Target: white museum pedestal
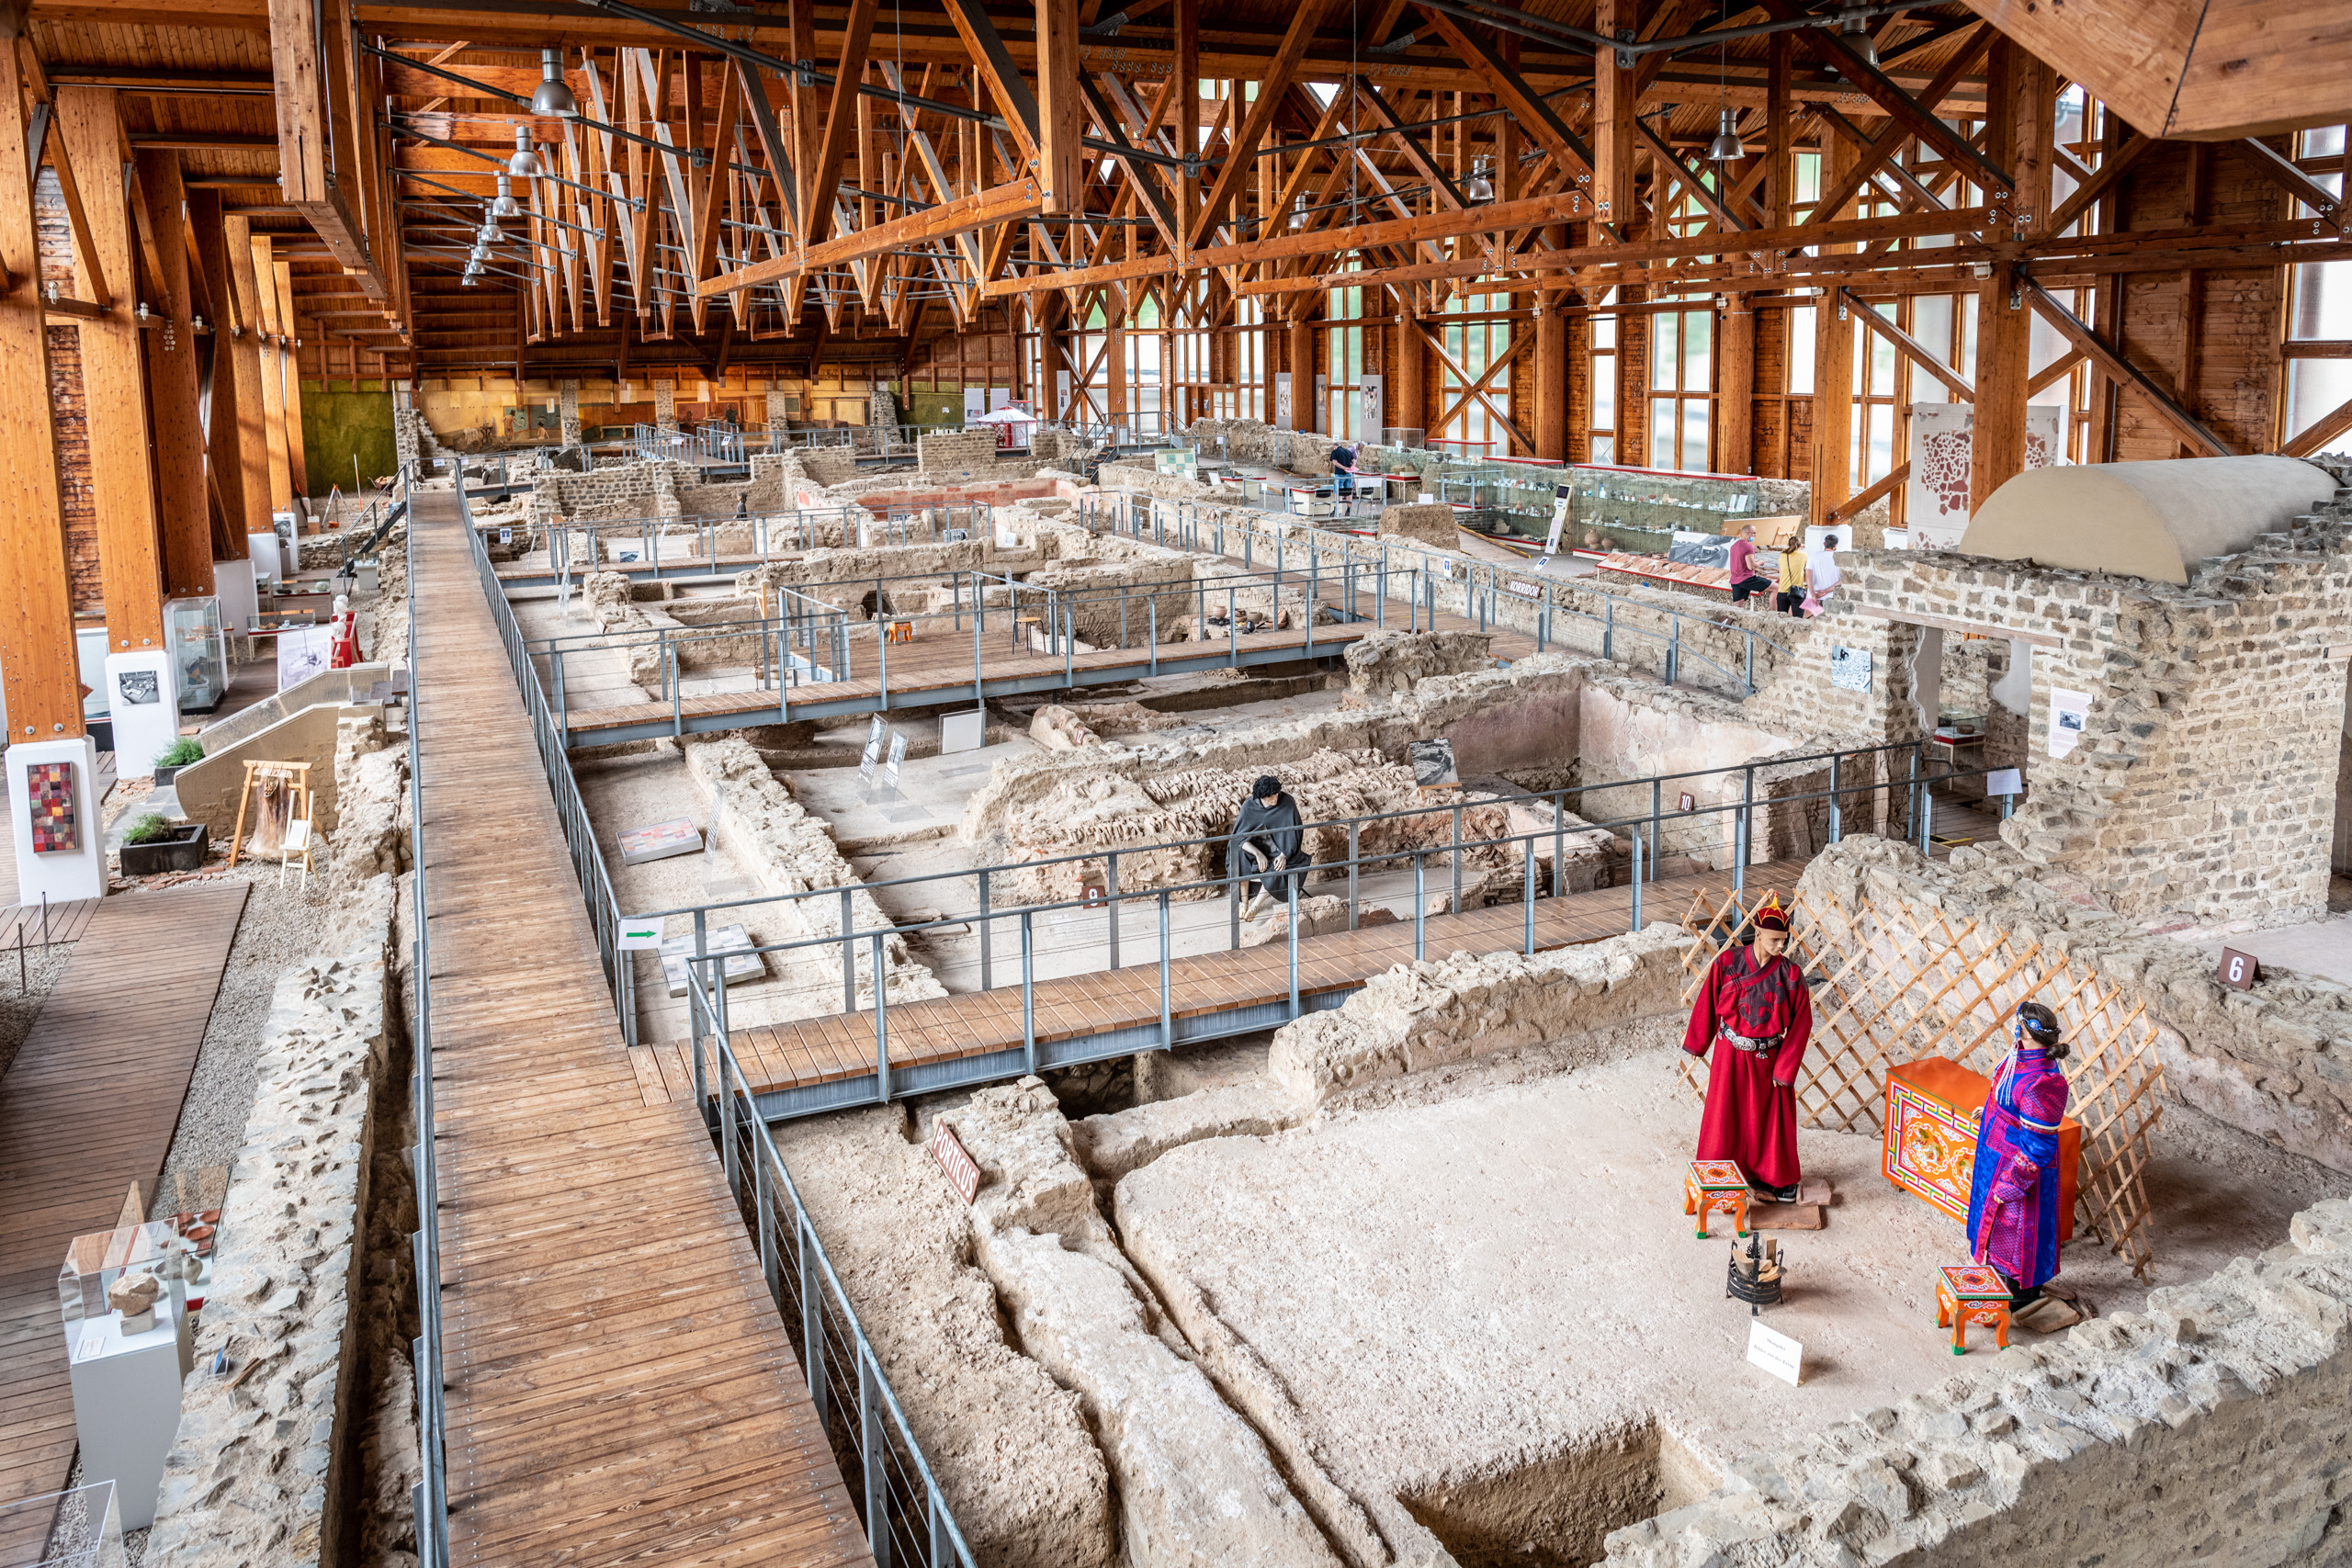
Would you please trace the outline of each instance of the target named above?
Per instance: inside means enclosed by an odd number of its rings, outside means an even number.
[[[136,1336],[122,1335],[120,1313],[83,1320],[69,1348],[71,1380],[85,1483],[113,1480],[123,1530],[141,1529],[153,1525],[164,1466],[180,1418],[183,1380],[189,1357],[187,1317],[169,1292],[154,1303],[154,1326]]]
[[[69,739],[19,740],[6,750],[6,783],[20,903],[39,903],[44,895],[53,903],[101,897],[107,883],[104,831],[96,786],[96,747],[87,735]],[[32,766],[61,761],[74,764],[78,847],[73,851],[35,853],[32,848],[32,826],[27,778]]]
[[[176,684],[167,649],[159,648],[108,654],[106,662],[106,689],[110,707],[118,777],[151,773],[157,757],[177,741],[179,722]]]

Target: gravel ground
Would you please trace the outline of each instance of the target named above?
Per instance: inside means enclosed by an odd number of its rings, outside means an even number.
[[[313,874],[307,895],[290,883],[281,891],[276,868],[240,867],[221,874],[253,882],[159,1184],[149,1209],[155,1219],[176,1211],[176,1177],[183,1171],[193,1180],[204,1168],[229,1166],[241,1145],[255,1093],[257,1055],[277,979],[295,963],[315,952],[332,901],[322,877]]]
[[[20,984],[18,960],[14,951],[0,953],[0,1076],[6,1072],[36,1021],[43,1002],[62,972],[72,948],[61,945],[45,950],[36,947],[27,949],[23,961],[24,979]]]

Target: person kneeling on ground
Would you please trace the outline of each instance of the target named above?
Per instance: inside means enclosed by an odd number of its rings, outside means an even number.
[[[1303,888],[1304,871],[1310,862],[1303,848],[1302,818],[1295,798],[1282,788],[1276,775],[1261,776],[1240,809],[1231,840],[1229,864],[1254,869],[1258,894],[1247,910],[1248,919],[1258,919],[1292,891]]]

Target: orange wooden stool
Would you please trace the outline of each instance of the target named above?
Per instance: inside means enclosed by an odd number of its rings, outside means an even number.
[[[892,643],[910,643],[914,638],[914,627],[911,620],[902,619],[893,619],[886,622],[886,640]]]
[[[1685,1213],[1695,1216],[1694,1235],[1702,1240],[1707,1237],[1707,1222],[1710,1212],[1720,1209],[1731,1213],[1737,1235],[1747,1235],[1747,1212],[1750,1191],[1747,1179],[1734,1161],[1692,1161],[1686,1179]]]
[[[1941,1268],[1937,1289],[1938,1325],[1951,1330],[1951,1354],[1965,1354],[1965,1331],[1971,1322],[1991,1325],[1998,1348],[2007,1348],[2011,1295],[2008,1288],[1996,1270],[1980,1263]]]

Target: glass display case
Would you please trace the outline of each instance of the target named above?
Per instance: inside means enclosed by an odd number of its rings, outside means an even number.
[[[175,674],[178,705],[182,713],[209,714],[219,706],[226,694],[229,679],[221,607],[218,595],[167,600],[164,604],[167,646]]]
[[[0,1568],[124,1568],[128,1562],[115,1483],[107,1480],[57,1493],[0,1504]]]
[[[57,1280],[61,1312],[71,1362],[75,1365],[166,1346],[183,1339],[189,1277],[203,1272],[191,1247],[171,1221],[157,1221],[78,1236],[72,1242]]]

